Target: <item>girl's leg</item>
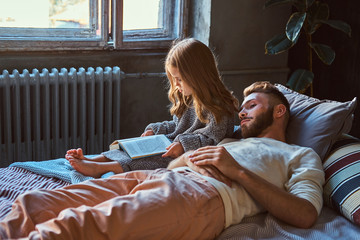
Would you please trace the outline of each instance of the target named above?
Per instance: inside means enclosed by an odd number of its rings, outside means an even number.
[[[156,156],[145,157],[147,158],[142,158],[130,161],[126,163],[127,162],[121,162],[121,165],[125,171],[128,167],[128,171],[141,170],[145,169],[146,170],[154,170],[160,168],[167,168],[168,164],[175,159],[168,157],[163,157],[160,155],[154,155]]]
[[[86,176],[90,176],[95,178],[99,178],[104,174],[108,172],[113,172],[116,174],[124,172],[121,166],[118,162],[110,160],[101,154],[93,158],[89,158],[85,157],[81,148],[76,149],[72,149],[67,151],[66,158],[74,169]]]
[[[92,161],[86,160],[73,159],[69,159],[69,162],[72,167],[76,170],[82,174],[86,176],[90,176],[95,178],[99,178],[104,174],[108,172],[114,172],[115,174],[122,173],[124,172],[122,167],[121,166],[117,161],[101,162]]]
[[[113,160],[113,161],[117,161],[121,166],[124,172],[140,170],[154,170],[160,168],[166,168],[171,160],[172,162],[173,158],[167,157],[163,157],[160,155],[151,156],[137,159],[133,160],[130,158],[126,152],[117,150],[110,150],[112,151],[103,152],[102,154],[106,157]]]

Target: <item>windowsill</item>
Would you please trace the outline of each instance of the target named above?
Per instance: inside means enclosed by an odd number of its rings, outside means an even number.
[[[5,47],[9,45],[9,41],[0,41],[2,46],[0,49],[0,54],[4,52],[63,52],[77,52],[110,51],[117,51],[146,50],[165,50],[167,51],[173,40],[157,40],[147,41],[140,40],[138,41],[124,41],[122,47],[118,49],[114,49],[113,44],[108,44],[105,46],[97,46],[97,42],[86,41],[75,44],[72,42],[51,42],[50,46],[47,41],[38,41],[36,46],[30,41],[18,41],[15,46],[12,42],[11,47]]]
[[[163,63],[168,51],[168,48],[153,48],[151,49],[127,49],[108,51],[110,50],[65,50],[61,51],[57,50],[49,51],[12,51],[0,52],[0,75],[4,69],[10,72],[17,68],[21,73],[23,69],[27,69],[30,71],[34,68],[40,69],[45,68],[49,69],[56,68],[65,68],[94,67],[119,66],[123,72],[164,72]]]

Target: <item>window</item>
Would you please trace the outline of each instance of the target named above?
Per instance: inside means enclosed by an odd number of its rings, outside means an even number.
[[[0,0],[0,51],[17,50],[74,50],[147,48],[168,46],[168,42],[181,35],[186,29],[187,0],[30,0]]]

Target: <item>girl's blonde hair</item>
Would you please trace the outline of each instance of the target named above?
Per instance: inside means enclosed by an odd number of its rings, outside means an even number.
[[[217,67],[217,63],[215,57],[210,49],[204,43],[192,38],[188,38],[181,40],[176,40],[170,50],[166,58],[165,65],[165,69],[169,82],[169,86],[168,97],[172,104],[170,110],[170,114],[181,117],[185,110],[193,103],[197,116],[201,122],[208,123],[207,114],[210,111],[214,116],[217,123],[221,121],[222,116],[226,115],[230,116],[234,114],[234,111],[238,111],[239,102],[225,86],[221,78]],[[176,88],[175,81],[168,70],[170,66],[175,67],[178,69],[182,79],[192,90],[191,96],[185,96]]]

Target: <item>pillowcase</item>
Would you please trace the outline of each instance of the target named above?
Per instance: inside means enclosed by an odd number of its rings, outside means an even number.
[[[345,217],[354,223],[360,226],[360,140],[348,135],[344,135],[337,140],[331,149],[330,153],[323,163],[323,167],[325,172],[324,199],[324,204],[336,210]]]
[[[288,143],[312,148],[317,152],[321,159],[324,159],[331,146],[340,135],[344,133],[348,133],[351,129],[353,119],[353,115],[356,105],[356,96],[352,101],[344,102],[340,102],[328,100],[321,100],[301,94],[279,84],[274,84],[285,96],[288,100],[290,105],[290,118],[287,130],[286,137]]]

